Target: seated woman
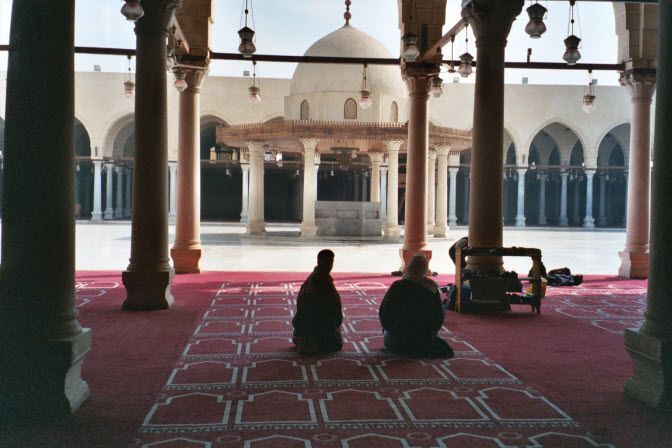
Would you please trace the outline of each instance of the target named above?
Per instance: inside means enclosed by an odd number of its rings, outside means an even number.
[[[340,296],[335,287],[330,273],[333,267],[334,253],[330,250],[326,249],[318,252],[317,265],[301,286],[297,299],[297,311],[292,323],[294,327],[293,341],[297,347],[298,354],[310,356],[330,353],[340,350],[343,344],[340,329],[342,322],[342,314]]]
[[[384,297],[379,310],[379,316],[384,332],[384,344],[389,351],[403,356],[418,357],[450,358],[454,356],[453,351],[447,342],[437,336],[445,318],[437,283],[426,277],[428,270],[428,262],[423,254],[416,254],[411,257],[402,279],[394,282],[390,287]]]

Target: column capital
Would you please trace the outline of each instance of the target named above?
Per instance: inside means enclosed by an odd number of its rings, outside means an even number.
[[[372,163],[377,163],[379,164],[383,162],[383,153],[379,152],[369,152],[368,155]]]
[[[463,2],[462,17],[469,22],[475,34],[477,47],[485,46],[500,47],[505,47],[507,43],[507,38],[510,32],[512,24],[515,19],[520,13],[524,4],[524,0],[471,0],[467,2]]]
[[[185,73],[185,80],[187,84],[187,88],[180,93],[185,95],[190,93],[191,95],[200,93],[202,83],[204,79],[207,74],[207,69],[205,68],[200,69],[194,68],[188,68],[177,66],[172,71],[180,70]]]
[[[568,178],[569,174],[569,171],[565,170],[562,170],[560,173],[561,177],[565,179]]]
[[[449,146],[437,146],[436,148],[435,146],[435,151],[438,157],[448,157],[451,147]]]
[[[248,150],[248,154],[250,157],[254,155],[263,154],[264,150],[264,143],[262,142],[257,142],[251,141],[246,143]]]
[[[450,166],[459,167],[460,163],[460,156],[457,154],[449,154],[449,164]]]
[[[409,97],[414,97],[416,96],[421,98],[428,99],[429,97],[430,79],[431,78],[428,74],[424,73],[416,74],[418,73],[410,73],[406,72],[404,78],[408,91]]]
[[[432,149],[431,148],[428,152],[428,159],[431,161],[435,161],[437,158],[437,154],[436,150]]]
[[[300,143],[301,142],[305,152],[305,150],[310,150],[315,151],[318,144],[320,140],[315,138],[310,138],[306,139],[300,139]]]
[[[655,70],[645,69],[632,69],[620,73],[619,83],[626,87],[631,97],[631,102],[651,102],[655,91],[656,75]]]
[[[379,169],[381,174],[387,174],[388,170],[388,167],[384,165],[381,165]]]
[[[528,169],[527,167],[517,167],[516,170],[518,172],[519,176],[524,176],[526,173]]]
[[[243,172],[249,172],[250,168],[250,164],[247,162],[243,162],[245,163],[240,163],[240,167]]]
[[[144,11],[144,15],[136,22],[135,29],[136,35],[159,35],[163,36],[167,35],[171,17],[182,4],[182,0],[144,0],[142,4]]]
[[[401,145],[405,142],[402,140],[388,140],[384,142],[386,146],[388,152],[399,152]]]

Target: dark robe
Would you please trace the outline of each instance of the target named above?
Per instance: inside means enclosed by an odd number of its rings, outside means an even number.
[[[405,279],[393,282],[384,297],[379,310],[379,316],[385,335],[385,345],[391,351],[406,356],[421,356],[452,357],[453,353],[448,344],[437,336],[444,320],[444,312],[438,290],[433,292],[418,283]]]
[[[342,349],[342,340],[340,332],[340,327],[342,323],[342,313],[340,297],[334,285],[332,277],[327,273],[321,271],[317,266],[301,286],[297,299],[297,312],[292,321],[294,328],[294,341],[300,354],[310,355],[333,352]]]

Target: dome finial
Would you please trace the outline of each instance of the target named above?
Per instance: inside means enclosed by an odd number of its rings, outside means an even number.
[[[349,26],[349,22],[352,16],[350,12],[350,10],[351,0],[345,0],[346,10],[346,11],[344,14],[345,22],[346,20],[345,26]]]

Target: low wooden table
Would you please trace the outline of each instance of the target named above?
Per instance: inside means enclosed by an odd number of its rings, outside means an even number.
[[[490,275],[482,273],[477,273],[468,280],[472,289],[471,300],[474,305],[507,307],[512,304],[523,304],[532,306],[532,311],[540,315],[541,300],[543,296],[541,270],[541,250],[534,248],[512,247],[507,248],[499,247],[456,247],[455,258],[456,299],[455,310],[462,313],[462,287],[465,281],[462,263],[463,257],[484,256],[523,256],[532,258],[532,264],[531,277],[519,277],[518,280],[529,281],[532,287],[532,294],[514,294],[509,285],[511,281],[499,275]]]

